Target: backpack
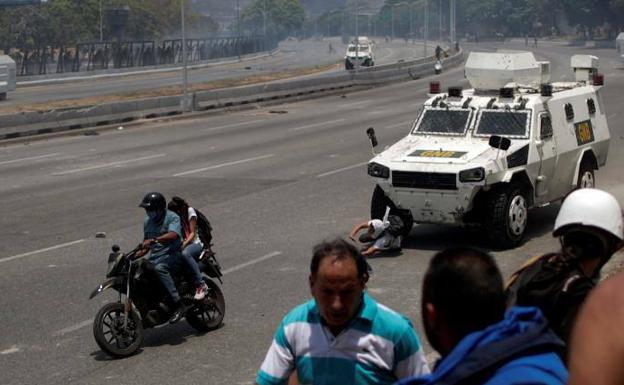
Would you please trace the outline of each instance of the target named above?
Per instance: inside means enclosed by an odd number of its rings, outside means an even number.
[[[404,230],[404,224],[402,220],[399,216],[395,215],[389,215],[387,219],[389,223],[389,226],[387,230],[392,236],[397,237],[403,234]]]
[[[578,291],[585,291],[588,284],[587,280],[583,278],[572,264],[562,259],[556,254],[547,254],[529,259],[522,268],[515,272],[507,283],[505,291],[507,298],[508,307],[516,305],[538,307],[549,321],[554,331],[565,341],[569,335],[570,328],[575,315],[573,310],[579,307],[583,299],[578,297]],[[571,294],[574,290],[576,294]]]
[[[197,232],[199,237],[205,248],[211,247],[212,236],[211,231],[212,233],[212,227],[210,222],[205,215],[195,208],[195,211],[197,215]]]

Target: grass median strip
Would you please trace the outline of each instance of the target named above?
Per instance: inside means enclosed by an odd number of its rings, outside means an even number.
[[[169,96],[179,96],[182,92],[181,86],[170,86],[166,87],[97,96],[46,102],[11,105],[0,109],[0,115],[24,112],[45,111],[83,107],[117,102]],[[247,76],[239,78],[222,79],[206,82],[190,84],[189,88],[189,92],[193,92],[208,91],[264,83],[285,79],[309,75],[327,71],[338,67],[338,64],[334,64],[314,66],[306,68],[287,70],[279,72]]]

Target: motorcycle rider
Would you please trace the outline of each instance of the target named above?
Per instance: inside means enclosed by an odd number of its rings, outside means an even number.
[[[187,309],[181,300],[171,274],[178,270],[181,264],[181,244],[182,232],[180,220],[178,215],[166,209],[166,199],[160,192],[151,192],[145,195],[139,206],[145,209],[147,215],[144,220],[144,234],[143,249],[137,253],[137,258],[143,256],[149,251],[150,255],[149,259],[165,288],[174,310],[170,318],[169,323],[177,323],[183,316]]]

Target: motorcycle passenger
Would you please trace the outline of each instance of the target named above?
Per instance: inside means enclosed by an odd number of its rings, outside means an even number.
[[[154,265],[154,268],[166,290],[174,310],[169,322],[174,323],[179,321],[184,315],[186,308],[182,302],[176,288],[172,274],[178,270],[181,262],[181,241],[182,231],[179,216],[166,209],[166,201],[164,196],[156,191],[146,194],[139,206],[145,209],[147,215],[144,220],[144,235],[143,248],[136,256],[140,257],[150,251],[149,261]]]
[[[197,229],[197,215],[195,209],[189,206],[187,202],[182,197],[174,196],[168,204],[167,208],[179,216],[181,223],[183,235],[183,240],[181,245],[183,261],[191,272],[192,274],[196,290],[194,297],[195,300],[202,300],[207,294],[208,288],[203,279],[197,261],[204,247],[199,237]]]

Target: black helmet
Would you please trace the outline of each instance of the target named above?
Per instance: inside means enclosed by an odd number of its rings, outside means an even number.
[[[143,199],[139,206],[147,210],[152,211],[158,211],[165,210],[166,206],[166,199],[161,193],[157,192],[151,192],[146,194]]]

